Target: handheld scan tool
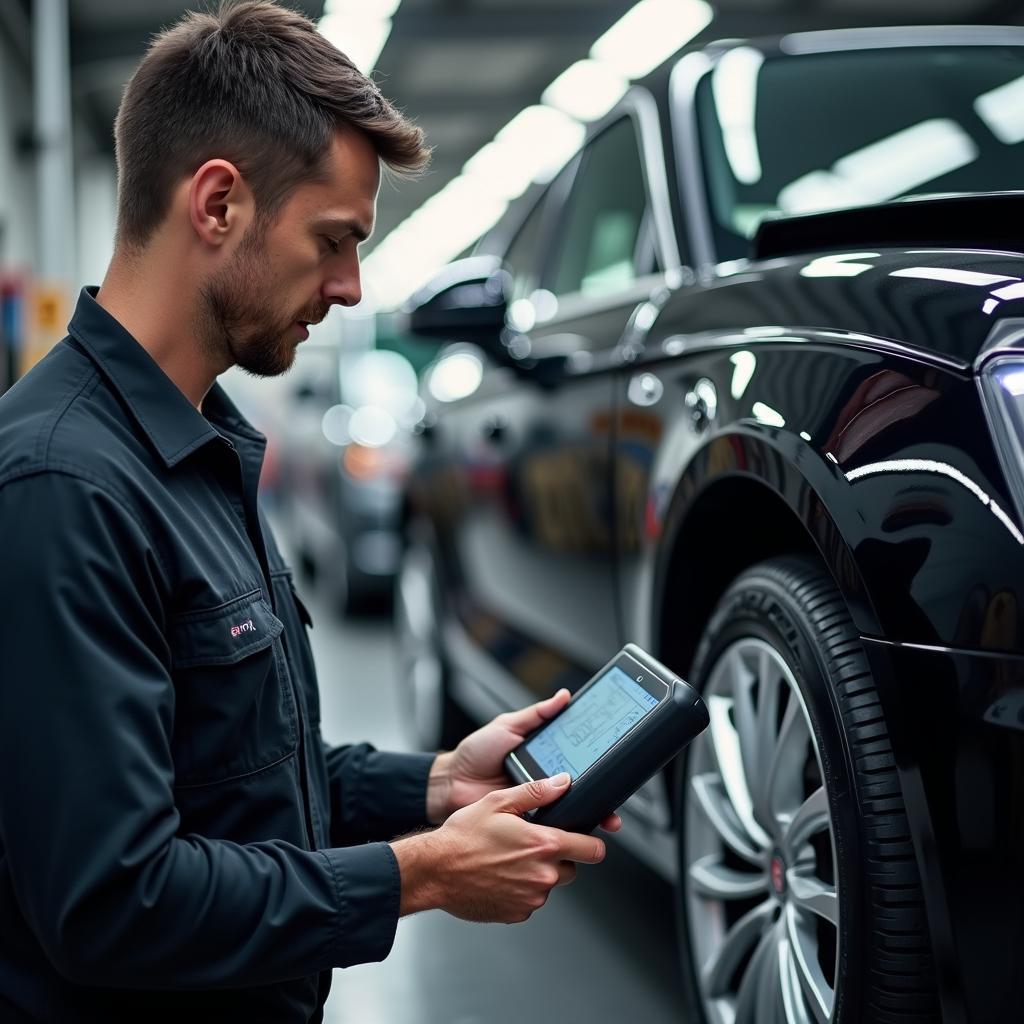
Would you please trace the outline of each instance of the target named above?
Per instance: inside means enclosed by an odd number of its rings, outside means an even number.
[[[528,817],[536,823],[577,832],[591,832],[710,723],[707,708],[697,691],[636,645],[628,644],[575,694],[560,714],[536,730],[505,758],[506,772],[517,784],[568,772],[573,782],[567,793],[553,803],[529,813]]]

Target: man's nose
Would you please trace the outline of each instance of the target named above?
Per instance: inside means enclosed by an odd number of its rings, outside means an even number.
[[[326,281],[323,288],[324,301],[331,305],[356,306],[361,300],[362,296],[360,275],[358,266],[342,275],[333,276]]]

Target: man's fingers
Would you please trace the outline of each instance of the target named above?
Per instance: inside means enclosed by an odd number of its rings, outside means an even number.
[[[520,814],[547,805],[563,795],[567,790],[570,779],[568,773],[561,773],[553,777],[534,781],[499,791],[496,799],[500,800],[500,806],[505,810]]]
[[[560,855],[561,859],[587,864],[596,864],[604,860],[606,850],[604,841],[596,837],[566,832],[562,832],[562,837]]]
[[[567,885],[574,881],[576,877],[577,869],[575,864],[569,861],[561,861],[557,868],[559,877],[556,886],[562,886]]]
[[[602,821],[600,826],[603,831],[610,832],[618,832],[622,827],[622,819],[616,812],[607,817]]]
[[[505,725],[517,734],[522,735],[532,731],[559,713],[569,701],[571,695],[568,690],[563,688],[549,698],[514,712],[507,713],[501,717]]]

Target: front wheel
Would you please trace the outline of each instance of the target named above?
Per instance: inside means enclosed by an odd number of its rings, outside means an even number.
[[[681,869],[679,912],[684,981],[691,1019],[712,1024],[918,1023],[938,1019],[924,903],[901,791],[884,717],[857,632],[832,578],[811,558],[774,559],[744,572],[725,593],[702,637],[690,678],[709,704],[710,727],[690,745],[682,762],[678,799]]]

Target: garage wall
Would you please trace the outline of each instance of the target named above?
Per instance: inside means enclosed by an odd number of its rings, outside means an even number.
[[[30,153],[18,151],[18,139],[31,128],[30,115],[32,108],[31,75],[27,52],[20,51],[5,22],[0,21],[0,267],[33,267],[36,259],[36,194],[34,161]]]
[[[26,18],[23,25],[12,13],[0,18],[0,269],[37,269],[38,198],[35,159],[28,146],[32,128],[33,95],[30,59],[31,47],[30,26]],[[116,208],[116,172],[112,158],[97,146],[90,133],[75,116],[74,204],[76,221],[74,234],[76,250],[73,265],[72,293],[83,284],[99,284],[112,253]]]

